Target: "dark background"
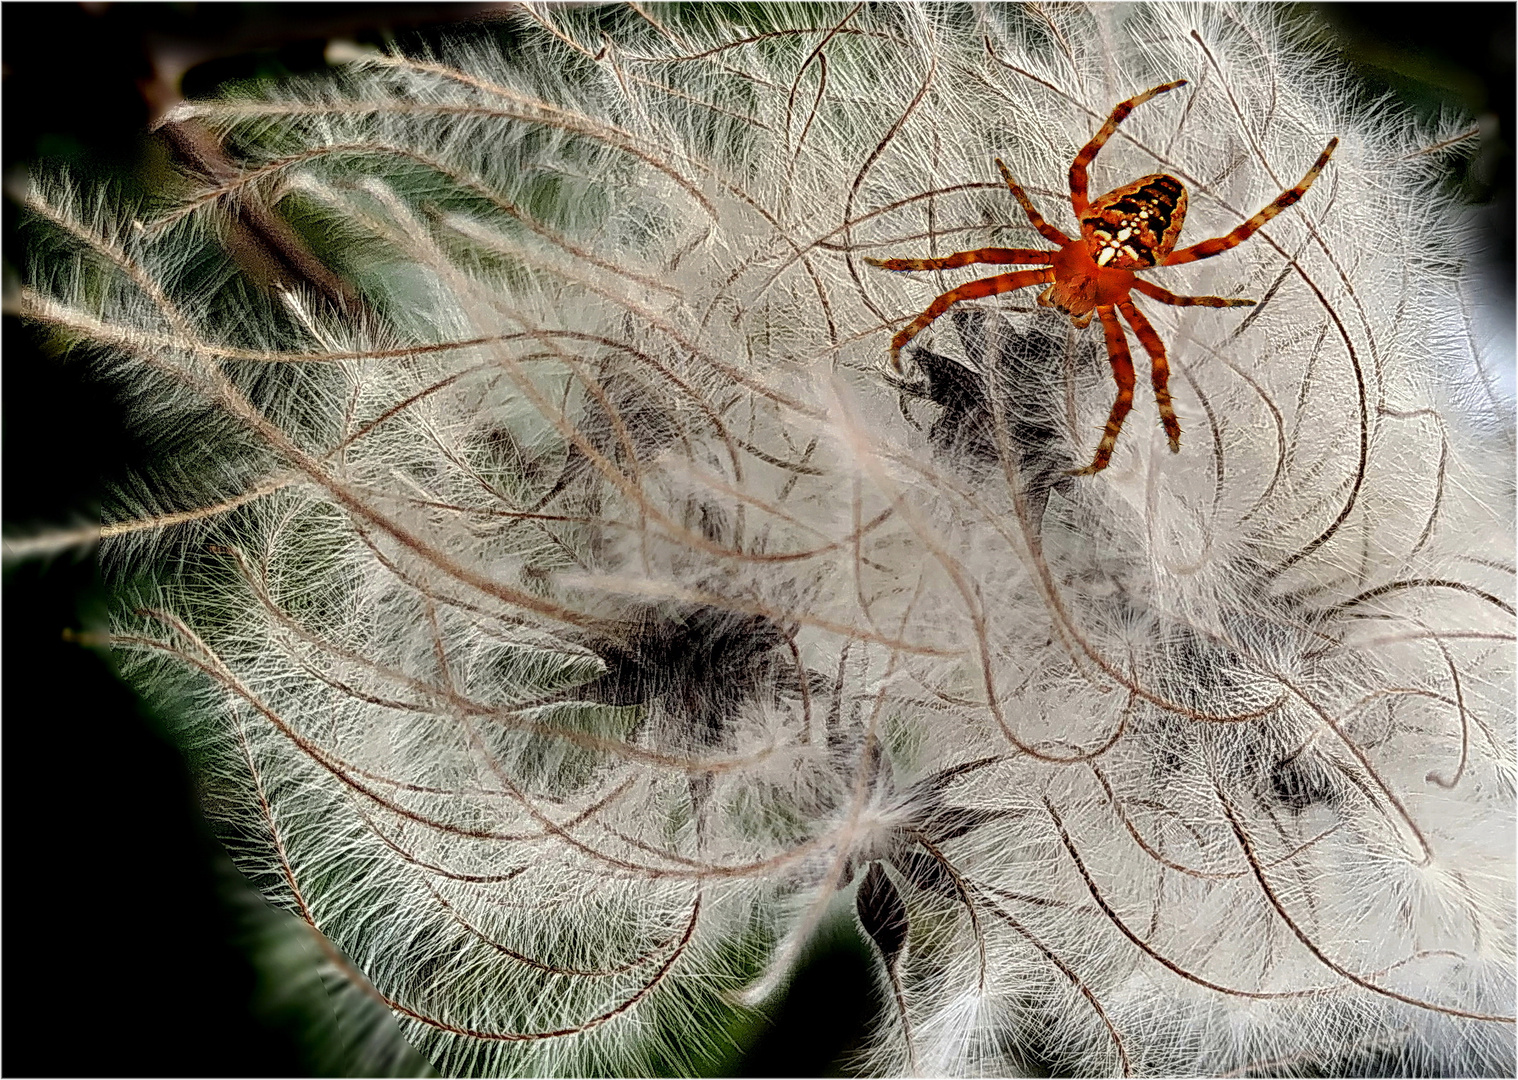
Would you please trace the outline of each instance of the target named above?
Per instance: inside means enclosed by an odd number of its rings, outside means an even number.
[[[290,1025],[252,1010],[255,971],[242,945],[220,853],[199,816],[188,775],[160,726],[96,653],[62,641],[62,630],[99,624],[106,604],[92,554],[7,566],[3,576],[4,1046],[0,1069],[5,1075],[302,1075],[314,1071],[313,1059]],[[318,70],[331,36],[379,43],[487,13],[487,5],[195,4],[11,4],[0,9],[0,61],[3,65],[3,163],[10,181],[20,163],[43,158],[64,163],[80,178],[112,178],[125,188],[151,183],[168,165],[167,150],[145,128],[178,89],[192,98],[226,80]],[[1451,178],[1467,201],[1484,207],[1499,302],[1512,309],[1514,36],[1513,4],[1301,4],[1323,16],[1369,95],[1388,90],[1427,116],[1447,106],[1481,119],[1481,146]],[[41,353],[32,332],[6,316],[3,326],[3,511],[7,527],[98,522],[98,506],[126,463],[145,460],[149,450],[122,427],[111,391]],[[820,1075],[860,1035],[873,1007],[869,957],[848,933],[826,939],[770,1030],[735,1067],[750,1075]],[[9,203],[3,235],[8,289],[23,261]]]

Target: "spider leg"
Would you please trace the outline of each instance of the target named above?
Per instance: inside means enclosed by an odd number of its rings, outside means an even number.
[[[1109,360],[1118,390],[1102,436],[1091,464],[1085,468],[1071,471],[1069,475],[1092,475],[1107,467],[1125,418],[1132,406],[1135,376],[1131,355],[1124,332],[1111,305],[1097,307],[1105,334]]]
[[[1285,191],[1272,202],[1245,222],[1222,237],[1206,240],[1173,252],[1163,260],[1162,265],[1182,264],[1213,256],[1238,245],[1278,214],[1299,200],[1323,170],[1340,141],[1335,136],[1328,144],[1313,166],[1296,186]]]
[[[881,259],[865,258],[865,262],[873,266],[892,271],[917,271],[950,269],[978,263],[993,264],[1049,264],[1053,253],[1045,250],[1030,249],[983,248],[957,253],[939,258],[913,259]]]
[[[981,298],[1052,280],[1053,268],[1044,267],[1013,272],[975,280],[948,291],[937,297],[921,315],[894,336],[890,349],[890,364],[897,372],[901,371],[899,351],[917,334],[952,306],[960,301]]]
[[[1175,306],[1233,307],[1254,306],[1257,302],[1251,299],[1225,298],[1214,296],[1185,296],[1174,294],[1163,288],[1146,281],[1135,279],[1132,288],[1160,302]]]
[[[1118,301],[1118,308],[1132,326],[1141,344],[1149,354],[1152,366],[1152,383],[1163,426],[1168,438],[1170,448],[1173,453],[1179,452],[1181,429],[1174,410],[1168,385],[1169,369],[1164,344],[1148,320],[1129,299]]]
[[[1087,177],[1087,168],[1100,149],[1134,108],[1158,95],[1186,84],[1186,80],[1177,80],[1153,88],[1118,104],[1108,119],[1074,159],[1069,171],[1069,179],[1072,203],[1077,218],[1088,208]]]
[[[1047,222],[1035,207],[1027,194],[1015,180],[1005,164],[998,158],[995,163],[1001,172],[1005,182],[1036,230],[1047,239],[1062,246],[1069,244],[1071,240],[1059,230]]]

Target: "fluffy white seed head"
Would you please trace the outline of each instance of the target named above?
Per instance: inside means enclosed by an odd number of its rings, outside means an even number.
[[[206,124],[246,158],[240,176],[129,228],[60,187],[32,200],[77,254],[42,266],[22,301],[32,317],[106,353],[141,382],[139,419],[151,428],[212,424],[215,464],[148,479],[116,552],[157,564],[162,595],[124,609],[119,639],[148,683],[192,670],[204,707],[192,732],[210,808],[250,877],[342,947],[441,1070],[479,1073],[642,1072],[682,1055],[723,1002],[763,999],[841,894],[879,947],[887,1010],[866,1064],[880,1073],[1006,1074],[1039,1062],[1076,1073],[1381,1069],[1506,1073],[1513,1069],[1512,428],[1467,327],[1466,233],[1438,189],[1444,133],[1346,106],[1346,76],[1267,6],[807,7],[766,9],[753,25],[713,9],[527,10],[512,53],[461,45],[441,56],[359,55],[334,80],[184,107],[173,122]],[[863,261],[993,247],[1043,247],[991,164],[1001,157],[1053,225],[1071,235],[1069,163],[1120,99],[1181,77],[1188,85],[1138,107],[1092,165],[1092,195],[1159,171],[1189,188],[1184,244],[1226,233],[1299,179],[1333,136],[1340,147],[1306,197],[1232,252],[1147,276],[1175,293],[1255,298],[1253,309],[1169,308],[1136,296],[1166,345],[1184,441],[1170,455],[1144,378],[1109,469],[1081,478],[1113,396],[1101,334],[1034,305],[1034,290],[958,305],[912,341],[904,383],[882,365],[891,335],[949,287],[1007,266],[893,276]],[[282,207],[365,300],[341,314],[290,273],[275,301],[209,289],[196,255],[248,205]]]

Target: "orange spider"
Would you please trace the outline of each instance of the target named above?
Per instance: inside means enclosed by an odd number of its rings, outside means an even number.
[[[1186,84],[1182,79],[1155,87],[1117,105],[1106,122],[1073,161],[1069,173],[1072,206],[1081,228],[1080,240],[1072,240],[1044,220],[1002,162],[995,160],[1005,181],[1032,224],[1057,250],[986,248],[962,252],[941,258],[865,260],[872,265],[895,271],[948,269],[973,264],[1048,264],[1045,268],[1025,270],[975,280],[945,293],[892,339],[891,365],[900,373],[900,351],[912,338],[957,302],[990,296],[1037,284],[1049,284],[1036,301],[1068,315],[1076,328],[1088,326],[1094,312],[1102,321],[1109,357],[1118,391],[1092,464],[1071,474],[1091,475],[1106,467],[1132,401],[1135,377],[1126,337],[1114,309],[1122,312],[1151,359],[1153,388],[1171,451],[1179,451],[1180,426],[1168,390],[1169,371],[1163,342],[1130,298],[1131,289],[1170,305],[1219,307],[1252,306],[1256,301],[1208,296],[1180,296],[1136,277],[1136,271],[1206,259],[1236,246],[1301,197],[1325,167],[1339,140],[1334,137],[1300,182],[1228,234],[1174,251],[1188,204],[1182,182],[1167,174],[1151,174],[1090,201],[1087,197],[1087,167],[1132,109],[1157,95]]]

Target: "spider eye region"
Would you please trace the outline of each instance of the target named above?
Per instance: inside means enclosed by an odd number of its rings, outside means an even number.
[[[1097,198],[1090,204],[1081,221],[1083,238],[1093,261],[1100,268],[1130,270],[1147,268],[1159,264],[1175,247],[1184,219],[1187,198],[1185,189],[1179,180],[1165,174],[1155,174],[1140,179]]]

